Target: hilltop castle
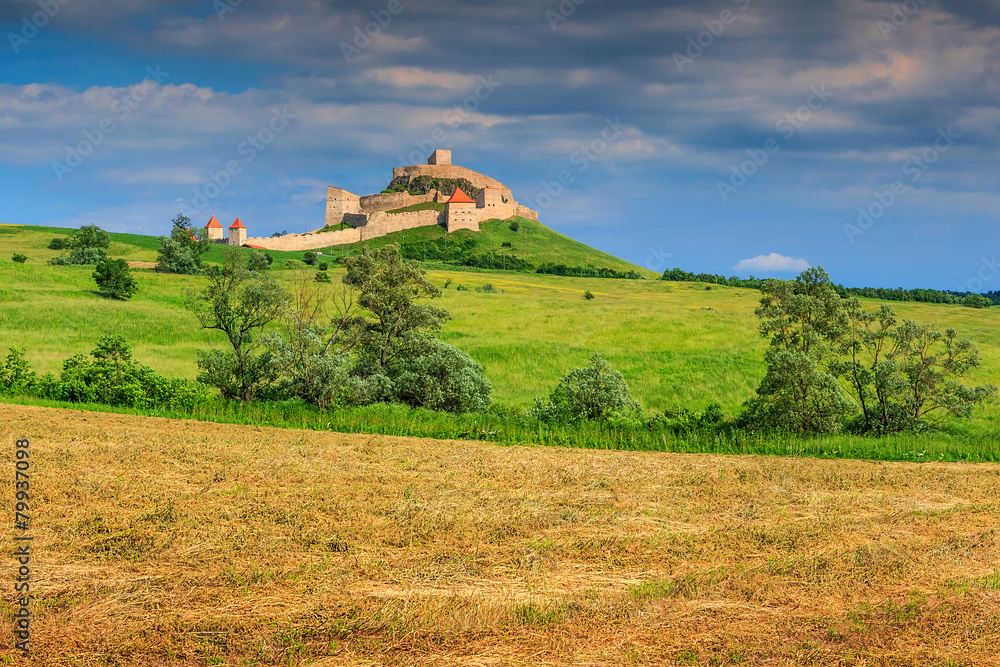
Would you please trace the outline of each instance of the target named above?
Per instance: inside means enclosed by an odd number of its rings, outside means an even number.
[[[449,233],[461,228],[479,232],[479,223],[491,219],[505,219],[518,216],[537,221],[537,212],[516,202],[510,189],[496,180],[467,168],[451,164],[451,150],[438,150],[433,152],[425,165],[413,165],[393,168],[393,181],[382,194],[360,196],[336,187],[328,187],[324,228],[302,234],[289,234],[274,238],[244,238],[242,244],[277,250],[307,250],[358,242],[411,228],[440,225]]]

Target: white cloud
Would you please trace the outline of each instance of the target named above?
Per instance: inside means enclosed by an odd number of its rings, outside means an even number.
[[[759,255],[750,259],[744,259],[740,261],[735,265],[734,270],[740,271],[778,272],[791,271],[802,272],[811,266],[805,259],[795,259],[772,252],[767,255]]]

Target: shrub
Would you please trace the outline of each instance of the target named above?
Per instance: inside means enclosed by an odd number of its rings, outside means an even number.
[[[426,337],[410,356],[404,357],[398,367],[390,369],[390,376],[393,382],[392,392],[396,400],[411,406],[456,413],[485,410],[490,405],[492,388],[483,368],[467,354],[432,337]]]
[[[88,225],[81,227],[73,233],[70,242],[70,248],[97,248],[106,249],[110,247],[111,241],[109,234],[105,231],[96,225]]]
[[[200,258],[193,253],[192,249],[171,238],[165,237],[159,237],[161,247],[158,251],[158,262],[154,270],[161,272],[175,273],[185,275],[196,274],[200,272]]]
[[[498,293],[498,290],[490,283],[485,283],[482,287],[476,288],[476,292],[489,293]]]
[[[507,248],[511,248],[512,247],[512,243],[508,241],[505,241],[501,243],[501,247]]]
[[[445,289],[448,288],[453,281],[449,278],[445,281],[443,288],[444,287]]]
[[[73,247],[69,255],[63,254],[50,260],[50,265],[95,265],[105,259],[106,255],[103,249],[95,247]]]
[[[594,294],[588,290],[584,292],[583,298],[587,300],[591,300],[595,298]]]
[[[271,263],[273,260],[270,256],[257,250],[253,250],[248,260],[248,270],[257,272],[269,270]]]
[[[104,292],[117,299],[126,300],[132,297],[138,291],[138,286],[132,276],[126,261],[122,259],[105,259],[97,264],[93,276],[98,287]]]
[[[321,283],[333,283],[328,273],[322,272],[323,271],[318,271],[315,276],[315,281]]]
[[[530,415],[543,421],[573,421],[582,419],[603,421],[636,418],[641,413],[639,405],[632,397],[621,373],[612,369],[598,352],[590,358],[590,366],[575,369],[561,379],[558,385],[551,394],[548,405],[536,398],[536,406],[530,411]]]
[[[456,291],[469,291],[469,289],[463,285],[461,284],[460,284],[456,287]]]
[[[10,347],[9,353],[0,369],[0,393],[13,394],[19,394],[26,393],[34,387],[37,380],[35,372],[31,368],[29,363],[24,357],[26,350]]]
[[[303,259],[304,263],[310,266],[316,265],[317,261],[317,254],[314,252],[304,252]]]
[[[319,271],[327,271],[329,268],[329,263],[324,261],[319,263],[317,267]]]
[[[60,236],[52,239],[49,243],[47,247],[53,250],[62,250],[72,248],[72,237],[68,236]]]
[[[515,232],[519,230],[519,225],[518,221],[515,220],[510,223],[509,228],[511,231],[515,231]]]
[[[988,308],[994,305],[992,301],[986,297],[976,294],[970,294],[962,299],[962,305],[978,309],[983,308]]]

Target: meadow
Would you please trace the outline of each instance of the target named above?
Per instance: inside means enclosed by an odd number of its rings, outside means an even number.
[[[567,665],[571,664],[963,666],[994,665],[1000,626],[1000,465],[896,463],[583,450],[251,427],[0,404],[0,442],[31,438],[33,568],[32,655],[27,658],[0,641],[0,662],[35,667],[341,665]],[[9,587],[0,604],[9,624],[13,597]]]
[[[561,377],[599,351],[624,377],[646,412],[681,406],[697,411],[716,401],[731,418],[751,396],[763,375],[766,341],[759,336],[754,312],[759,296],[755,290],[682,282],[564,277],[526,273],[427,267],[429,280],[446,289],[436,303],[453,314],[440,338],[466,352],[483,365],[493,385],[495,402],[516,408],[530,407],[536,397],[546,398]],[[5,346],[27,348],[27,357],[39,372],[58,372],[63,359],[77,352],[88,353],[104,333],[124,333],[131,341],[136,358],[167,377],[196,377],[196,349],[223,348],[223,335],[199,329],[195,317],[183,308],[185,290],[203,288],[206,279],[134,269],[141,291],[127,303],[107,299],[96,291],[89,267],[47,266],[44,261],[58,253],[44,247],[59,229],[0,227],[3,249],[0,258],[0,338]],[[236,415],[206,407],[197,417],[239,423],[259,423],[431,437],[478,437],[510,443],[530,442],[645,449],[893,458],[1000,461],[997,405],[988,405],[971,420],[949,425],[943,432],[878,439],[838,436],[808,440],[769,437],[734,441],[660,438],[640,433],[611,433],[597,426],[576,431],[537,431],[498,419],[477,416],[462,418],[386,408],[372,408],[324,414],[255,410]],[[896,303],[900,317],[954,328],[979,345],[984,365],[968,378],[970,382],[1000,384],[1000,308],[978,310],[955,305]],[[151,237],[114,234],[111,254],[139,262],[155,261],[157,242]],[[274,276],[289,286],[296,272],[316,270],[301,263],[302,253],[275,253]],[[579,261],[586,247],[551,236],[544,262]],[[22,252],[31,258],[25,265],[7,261],[8,251]],[[332,267],[333,291],[343,271]],[[474,291],[489,282],[498,293]],[[605,266],[598,254],[587,265]],[[482,233],[477,242],[490,243]],[[587,290],[596,298],[584,300]]]

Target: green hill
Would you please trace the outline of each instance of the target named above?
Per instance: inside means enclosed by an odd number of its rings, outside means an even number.
[[[429,268],[428,277],[438,286],[449,284],[438,303],[453,315],[443,330],[443,339],[465,351],[485,366],[499,402],[528,407],[535,396],[546,396],[567,371],[584,364],[591,353],[598,350],[625,376],[635,395],[648,410],[680,405],[699,410],[715,400],[730,414],[752,395],[763,374],[766,342],[759,337],[753,312],[759,297],[757,290],[655,280],[616,280],[495,271],[460,271],[445,267]],[[101,334],[121,331],[134,343],[136,357],[167,376],[194,378],[197,349],[223,348],[221,335],[199,329],[194,317],[183,306],[185,290],[204,286],[204,278],[135,270],[141,291],[127,303],[101,297],[91,277],[92,267],[50,266],[44,262],[59,253],[44,248],[53,235],[70,231],[47,228],[0,226],[0,342],[0,355],[10,346],[28,348],[27,357],[40,372],[58,372],[62,360],[77,352],[89,352]],[[910,303],[893,305],[901,317],[954,328],[980,346],[984,362],[970,380],[1000,384],[1000,308],[980,310],[951,305]],[[523,251],[567,263],[588,256],[601,266],[614,259],[530,222]],[[115,233],[112,254],[132,260],[155,261],[156,240],[150,237]],[[297,270],[315,272],[300,262],[301,253],[274,253],[277,279],[289,285]],[[496,240],[515,237],[503,223],[487,223],[475,241],[489,245],[490,228]],[[979,424],[994,424],[1000,409],[993,405],[976,414]],[[437,229],[406,231],[405,244]],[[25,265],[10,261],[11,252],[22,252],[30,258]],[[489,281],[499,293],[474,291]],[[331,268],[334,289],[343,269]],[[585,290],[595,294],[593,301],[582,298]],[[625,268],[633,266],[619,260],[615,266]]]

